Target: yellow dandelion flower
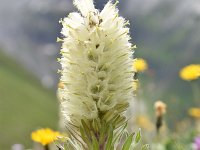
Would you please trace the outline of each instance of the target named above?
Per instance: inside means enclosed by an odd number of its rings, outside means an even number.
[[[45,129],[40,129],[33,132],[32,131],[31,138],[32,140],[36,142],[40,143],[45,146],[46,145],[50,144],[51,143],[57,139],[59,135],[60,136],[62,135],[58,132],[52,130],[48,128],[43,128]]]
[[[185,66],[185,67],[181,69],[179,74],[182,79],[188,81],[195,80],[199,78],[200,76],[200,64],[190,64],[192,65]]]
[[[156,114],[157,117],[162,116],[166,113],[166,106],[167,108],[166,104],[161,101],[156,101],[154,105],[155,110]]]
[[[190,108],[188,112],[190,116],[196,118],[200,118],[200,108]]]
[[[138,58],[134,60],[133,63],[133,68],[138,72],[142,72],[146,70],[147,70],[148,66],[147,62],[145,62],[147,61],[141,58]]]

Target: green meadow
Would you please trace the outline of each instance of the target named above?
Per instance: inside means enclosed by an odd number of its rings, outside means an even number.
[[[30,136],[31,132],[41,127],[49,127],[56,130],[58,125],[57,126],[58,118],[58,103],[56,97],[55,91],[48,90],[42,87],[42,86],[38,80],[25,70],[16,62],[11,59],[4,54],[0,53],[0,150],[10,150],[12,145],[18,143],[23,144],[26,149],[32,147],[32,142]]]

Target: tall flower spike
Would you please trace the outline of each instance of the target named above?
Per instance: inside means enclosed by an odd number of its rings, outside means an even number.
[[[113,126],[113,130],[119,127],[126,121],[124,114],[129,105],[129,101],[133,99],[133,78],[132,55],[133,54],[132,45],[129,41],[131,39],[129,35],[129,28],[125,25],[130,24],[123,18],[118,16],[118,11],[116,8],[116,4],[113,4],[109,1],[101,12],[94,8],[93,0],[74,0],[74,4],[81,13],[74,12],[70,13],[67,17],[61,20],[63,27],[61,32],[64,37],[61,41],[63,41],[62,45],[60,62],[62,67],[61,74],[61,81],[64,85],[59,90],[59,96],[61,99],[62,111],[66,118],[66,124],[79,127],[86,123],[90,128],[90,123],[94,124],[94,120],[96,120],[98,125],[94,130],[96,136],[99,132],[98,130],[102,127],[104,123],[108,124],[109,123]]]
[[[127,104],[133,97],[132,78],[133,74],[132,65],[132,58],[131,43],[129,43],[130,38],[129,33],[129,28],[125,27],[126,22],[123,17],[118,17],[118,11],[112,3],[109,1],[101,12],[94,8],[93,1],[91,0],[74,0],[74,4],[80,10],[81,14],[74,12],[69,14],[69,16],[62,21],[63,28],[61,33],[64,35],[61,52],[62,56],[60,62],[62,66],[61,77],[61,82],[65,84],[65,88],[61,89],[63,112],[69,119],[68,121],[72,123],[79,124],[81,119],[93,119],[98,118],[101,113],[115,108],[118,105]]]

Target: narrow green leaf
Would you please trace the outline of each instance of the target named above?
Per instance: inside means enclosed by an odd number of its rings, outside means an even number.
[[[99,144],[93,132],[92,134],[92,143],[93,147],[92,145],[93,149],[94,150],[99,150]]]
[[[140,128],[136,135],[135,140],[136,145],[138,142],[139,144],[139,142],[141,138],[141,130]]]
[[[133,137],[134,133],[132,133],[127,139],[123,145],[122,150],[129,150],[131,146],[133,139]]]
[[[113,127],[110,125],[109,127],[108,138],[106,145],[106,150],[111,150],[113,138]]]
[[[92,122],[92,127],[97,134],[99,131],[99,129],[98,124],[96,119],[93,119]]]
[[[80,126],[80,131],[82,140],[86,143],[88,148],[91,149],[92,149],[92,144],[90,140],[90,138],[88,138],[83,128],[81,127]],[[84,145],[83,144],[83,146],[84,146]]]
[[[86,124],[84,120],[81,120],[81,121],[84,131],[86,134],[89,140],[91,137],[90,130],[88,126]]]
[[[110,150],[114,150],[114,146],[113,144]]]
[[[84,139],[82,140],[86,142],[87,140],[86,138],[87,134],[86,136],[84,130],[81,126],[80,128],[81,138]]]
[[[99,141],[100,145],[103,144],[103,143],[105,139],[105,135],[107,127],[106,128],[106,123],[104,122],[103,121],[102,126],[100,130],[100,136]]]

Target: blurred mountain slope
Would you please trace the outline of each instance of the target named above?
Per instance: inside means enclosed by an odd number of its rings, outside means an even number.
[[[28,148],[32,148],[32,143],[30,137],[31,132],[39,127],[50,127],[55,129],[57,126],[57,122],[58,118],[57,113],[57,104],[55,94],[51,91],[44,89],[39,82],[26,71],[22,68],[14,61],[5,55],[0,52],[0,136],[1,134],[0,141],[0,149],[5,150],[9,150],[13,144],[18,143],[24,144]]]
[[[0,6],[0,45],[6,53],[18,60],[22,66],[26,68],[35,76],[40,80],[45,87],[51,88],[56,85],[57,81],[56,74],[57,76],[58,64],[55,58],[59,56],[59,49],[60,45],[56,43],[57,36],[60,36],[60,31],[61,25],[57,22],[59,22],[60,18],[66,16],[67,13],[72,10],[72,0],[50,0],[46,1],[34,0],[26,1],[28,0],[22,0],[16,3],[11,0],[4,0]]]

